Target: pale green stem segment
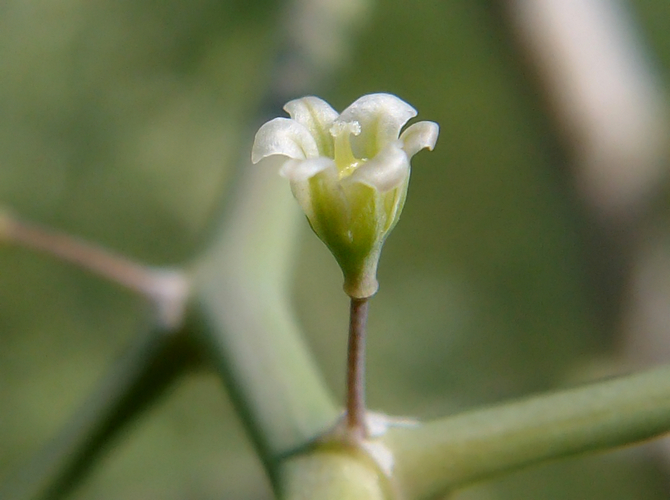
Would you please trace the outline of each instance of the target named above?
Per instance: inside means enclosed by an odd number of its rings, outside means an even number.
[[[282,465],[281,471],[280,498],[294,500],[388,500],[392,498],[389,492],[389,488],[386,480],[370,462],[357,454],[354,450],[334,449],[316,451],[310,454],[293,457],[285,461]]]
[[[298,214],[299,210],[285,182],[273,168],[260,168],[249,165],[239,191],[238,199],[227,220],[228,225],[195,272],[196,329],[207,346],[215,366],[228,384],[262,457],[271,470],[277,459],[308,442],[331,426],[339,413],[303,341],[287,300],[297,223],[304,224]]]
[[[508,471],[548,460],[630,444],[657,436],[670,430],[670,366],[654,370],[491,408],[469,412],[409,429],[393,429],[386,438],[387,444],[393,449],[396,461],[394,475],[407,497],[413,499],[428,499],[447,492]]]

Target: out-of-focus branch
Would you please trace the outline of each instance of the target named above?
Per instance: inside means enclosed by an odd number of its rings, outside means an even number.
[[[149,267],[96,245],[84,241],[80,239],[18,218],[5,211],[0,211],[0,243],[16,245],[41,252],[72,264],[137,293],[148,299],[156,308],[159,322],[165,326],[174,326],[179,323],[189,291],[189,281],[182,271]]]
[[[571,180],[586,209],[581,211],[582,236],[585,243],[585,268],[593,285],[593,304],[607,332],[621,331],[621,318],[627,315],[625,328],[640,340],[639,330],[649,329],[649,324],[640,311],[626,312],[630,306],[629,283],[636,283],[634,293],[644,297],[645,304],[657,304],[664,299],[653,291],[640,289],[641,277],[634,275],[647,265],[640,261],[640,247],[657,237],[649,235],[649,221],[655,217],[656,199],[666,191],[670,130],[667,102],[625,0],[494,0],[503,7],[506,19],[521,51],[540,84],[567,153]],[[633,309],[641,309],[634,302]]]
[[[350,55],[351,47],[354,38],[360,29],[367,21],[372,2],[368,0],[292,0],[284,14],[282,35],[284,39],[283,49],[279,52],[272,84],[269,94],[270,101],[281,106],[289,99],[311,93],[324,86],[337,70],[342,67]]]
[[[643,211],[652,194],[656,192],[665,173],[663,169],[667,152],[668,126],[666,104],[630,16],[623,2],[607,0],[502,0],[514,33],[536,69],[572,154],[576,184],[586,201],[605,220],[628,220],[637,216]]]

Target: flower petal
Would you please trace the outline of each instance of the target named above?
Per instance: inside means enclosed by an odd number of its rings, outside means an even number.
[[[357,121],[361,127],[361,134],[351,138],[352,149],[354,154],[357,158],[373,158],[385,146],[389,143],[397,140],[401,129],[408,120],[418,114],[414,108],[394,95],[384,93],[368,94],[360,98],[343,111],[337,120],[346,122]]]
[[[437,123],[426,121],[422,121],[412,125],[405,130],[400,137],[403,144],[402,148],[410,158],[423,148],[433,149],[436,143],[439,133],[439,127]]]
[[[337,223],[337,217],[333,220],[324,221],[316,215],[320,207],[330,206],[335,214],[340,214],[346,201],[338,182],[339,178],[337,168],[332,160],[321,158],[313,160],[307,160],[318,162],[323,160],[322,164],[327,166],[309,178],[303,179],[297,174],[295,178],[289,177],[292,192],[302,209],[316,234],[323,240],[323,222]],[[318,165],[314,165],[315,170]]]
[[[330,158],[319,157],[302,160],[289,160],[284,163],[279,171],[280,175],[288,179],[292,182],[300,182],[305,181],[322,171],[330,167],[336,168],[334,161]]]
[[[252,162],[256,163],[268,156],[275,155],[283,155],[295,159],[313,158],[319,155],[317,144],[307,128],[296,121],[286,118],[275,118],[262,126],[256,134],[252,150]]]
[[[379,154],[356,169],[354,173],[348,178],[352,182],[358,182],[372,187],[383,193],[388,192],[403,183],[407,178],[409,174],[410,165],[408,156],[400,146],[399,140],[386,146]]]
[[[333,123],[338,118],[338,113],[325,101],[317,97],[311,96],[293,100],[289,102],[284,106],[284,110],[288,112],[292,119],[303,125],[310,131],[316,142],[321,156],[333,157],[333,141],[329,131]]]

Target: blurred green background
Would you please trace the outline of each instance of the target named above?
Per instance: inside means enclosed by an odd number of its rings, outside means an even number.
[[[402,219],[386,245],[380,268],[381,289],[371,305],[368,389],[370,407],[390,413],[431,418],[487,403],[589,380],[596,373],[614,373],[621,345],[599,280],[594,279],[585,212],[565,174],[568,155],[556,134],[535,79],[522,61],[494,1],[378,0],[348,62],[322,97],[341,110],[362,94],[380,91],[395,93],[419,109],[419,118],[439,122],[442,131],[435,152],[415,157],[410,192]],[[5,0],[0,6],[0,203],[25,217],[83,237],[153,265],[181,264],[200,249],[206,228],[232,181],[240,144],[249,144],[248,130],[271,74],[279,5],[270,1],[214,0],[29,2]],[[65,422],[124,347],[146,324],[146,310],[134,296],[69,266],[18,248],[0,247],[0,480],[35,453]],[[73,498],[121,499],[271,498],[269,484],[221,384],[214,375],[195,374],[180,381],[169,394],[118,438]],[[644,447],[538,467],[459,493],[462,499],[657,499],[670,497],[667,465],[655,450]],[[348,302],[335,261],[304,224],[296,260],[294,302],[308,340],[337,398],[343,397]],[[661,80],[670,71],[670,4],[665,0],[634,0],[630,7]]]

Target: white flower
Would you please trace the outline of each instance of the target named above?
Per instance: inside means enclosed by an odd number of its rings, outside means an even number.
[[[342,268],[345,280],[344,290],[352,297],[363,298],[373,295],[378,288],[376,273],[379,256],[384,240],[397,221],[404,203],[410,172],[410,158],[423,148],[433,149],[440,129],[436,123],[423,121],[413,124],[400,134],[402,127],[417,114],[415,109],[394,95],[379,93],[361,97],[339,114],[326,102],[316,97],[310,96],[288,102],[284,107],[291,118],[276,118],[264,124],[257,133],[252,151],[253,164],[273,154],[287,157],[279,173],[289,179],[292,190],[315,232],[329,248]]]

